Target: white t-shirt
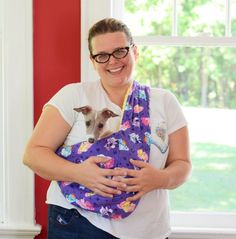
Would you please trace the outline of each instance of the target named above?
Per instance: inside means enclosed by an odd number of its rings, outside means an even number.
[[[167,190],[162,189],[160,190],[154,190],[146,194],[141,198],[139,203],[134,212],[126,218],[116,221],[104,218],[98,214],[78,208],[80,214],[87,218],[95,226],[121,239],[163,239],[169,236],[171,231],[170,227],[169,212],[169,203]],[[97,111],[107,107],[115,113],[121,115],[122,111],[120,107],[111,102],[103,88],[99,80],[93,82],[73,83],[62,88],[47,104],[53,105],[58,109],[62,116],[72,127],[70,132],[64,143],[71,145],[86,140],[86,130],[83,115],[74,111],[73,108],[80,107],[87,105],[93,106]],[[181,128],[186,126],[186,121],[179,104],[174,95],[167,90],[152,88],[150,95],[150,114],[151,134],[153,143],[150,152],[150,164],[157,168],[161,169],[165,167],[168,151],[168,135]],[[52,181],[47,192],[47,203],[57,205],[66,208],[75,208],[64,198],[56,181]],[[116,131],[119,129],[120,117],[116,117],[108,120],[106,125],[107,130]]]

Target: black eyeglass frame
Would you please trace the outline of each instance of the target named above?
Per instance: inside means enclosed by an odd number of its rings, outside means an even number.
[[[107,63],[110,59],[111,55],[112,56],[116,59],[121,59],[125,58],[128,54],[130,49],[131,48],[135,45],[133,44],[130,45],[130,46],[119,48],[115,50],[111,53],[101,53],[93,55],[91,53],[91,56],[97,63],[102,64]],[[125,55],[121,57],[118,57],[114,55],[114,53],[120,50],[122,50],[125,49],[127,51]],[[107,55],[108,57],[108,59],[107,60],[103,62],[99,61],[96,59],[98,55],[99,56],[101,55]]]

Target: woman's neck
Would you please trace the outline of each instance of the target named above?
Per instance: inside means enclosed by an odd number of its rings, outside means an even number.
[[[121,108],[122,108],[124,103],[125,97],[129,88],[132,83],[132,81],[129,83],[128,83],[125,85],[117,87],[105,86],[102,84],[103,87],[109,98],[113,103],[117,105]]]

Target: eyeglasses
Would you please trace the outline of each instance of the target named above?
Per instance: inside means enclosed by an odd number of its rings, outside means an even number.
[[[104,63],[108,62],[111,56],[112,56],[117,59],[121,59],[125,57],[126,57],[129,52],[130,48],[134,46],[133,44],[130,46],[128,46],[123,48],[119,48],[115,50],[111,53],[103,53],[92,55],[90,56],[98,63]]]

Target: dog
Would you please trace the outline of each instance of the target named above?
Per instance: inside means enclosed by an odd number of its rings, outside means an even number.
[[[88,136],[88,141],[89,143],[93,143],[97,141],[99,139],[109,136],[113,132],[109,131],[104,132],[105,126],[106,123],[109,118],[119,116],[112,111],[107,108],[105,108],[100,111],[98,111],[91,108],[93,107],[88,106],[84,106],[79,108],[74,108],[75,111],[80,113],[81,112],[84,116],[86,128],[86,132]]]

